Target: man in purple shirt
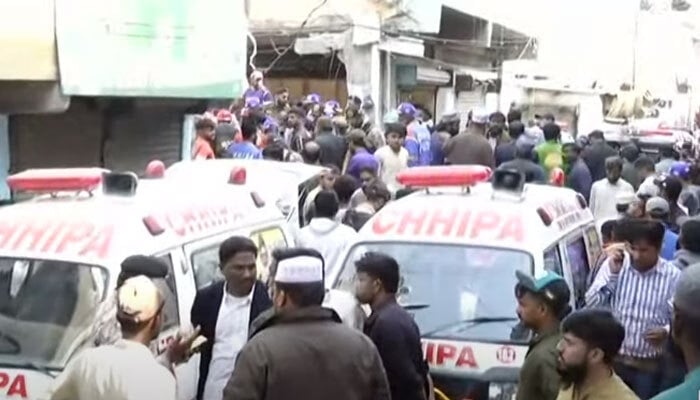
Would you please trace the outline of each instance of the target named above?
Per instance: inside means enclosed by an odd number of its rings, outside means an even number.
[[[262,72],[256,70],[251,73],[250,78],[250,86],[244,93],[243,98],[246,99],[252,97],[258,98],[261,105],[265,105],[273,102],[273,97],[270,91],[264,86],[263,81],[263,76]]]
[[[366,168],[371,168],[376,172],[379,168],[379,164],[376,158],[367,150],[366,143],[366,135],[364,131],[360,129],[353,129],[348,135],[349,149],[352,155],[346,169],[346,173],[356,178],[360,182],[360,171]]]

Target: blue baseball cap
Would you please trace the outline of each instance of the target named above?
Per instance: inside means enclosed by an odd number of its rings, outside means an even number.
[[[671,166],[669,171],[670,175],[678,177],[684,180],[690,179],[691,164],[683,161],[675,161]]]
[[[532,276],[517,269],[516,276],[518,282],[516,289],[516,295],[524,289],[527,291],[543,296],[546,301],[554,305],[563,305],[569,303],[571,294],[568,285],[563,277],[551,271],[545,271],[536,276]]]
[[[402,103],[398,106],[397,110],[400,115],[408,115],[413,117],[417,114],[417,110],[414,105],[413,105],[409,103]]]

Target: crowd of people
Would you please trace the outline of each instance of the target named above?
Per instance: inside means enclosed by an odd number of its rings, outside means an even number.
[[[693,218],[700,210],[700,169],[682,152],[662,148],[660,161],[654,161],[632,144],[615,149],[600,131],[563,143],[561,129],[551,113],[526,122],[518,111],[488,113],[476,108],[463,123],[457,113],[448,113],[434,126],[428,112],[406,102],[385,117],[382,128],[374,125],[374,106],[370,98],[350,100],[344,109],[336,100],[323,103],[315,93],[293,106],[285,89],[273,94],[264,87],[262,74],[254,72],[241,107],[213,112],[197,120],[192,159],[235,158],[301,162],[326,166],[317,187],[309,193],[302,211],[307,224],[298,234],[297,247],[273,251],[268,283],[256,280],[257,246],[247,237],[233,236],[221,244],[218,255],[223,280],[199,290],[191,310],[192,331],[177,337],[157,358],[149,348],[158,334],[164,303],[158,285],[167,270],[156,257],[137,256],[125,259],[108,315],[98,328],[99,347],[82,351],[58,378],[51,399],[175,399],[174,366],[201,352],[197,400],[282,399],[376,399],[425,400],[433,398],[432,380],[422,352],[419,329],[410,314],[396,302],[401,266],[387,254],[369,252],[356,262],[355,298],[372,309],[361,333],[344,324],[333,310],[321,307],[325,293],[324,279],[365,222],[388,202],[411,192],[396,180],[397,173],[417,165],[476,164],[521,172],[528,183],[567,185],[587,199],[601,230],[604,248],[597,260],[590,260],[587,291],[575,294],[577,310],[571,310],[572,295],[564,278],[552,272],[537,277],[518,272],[514,300],[522,326],[534,332],[521,372],[517,400],[642,399],[666,400],[695,398],[700,388],[700,246],[700,219]]]

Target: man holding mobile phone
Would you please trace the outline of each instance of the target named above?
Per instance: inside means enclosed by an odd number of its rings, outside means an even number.
[[[615,316],[624,326],[626,333],[615,367],[616,372],[635,393],[643,400],[648,399],[658,393],[661,376],[661,359],[664,341],[668,336],[672,313],[671,303],[680,274],[679,270],[669,262],[660,257],[665,230],[663,225],[656,221],[636,219],[629,219],[618,222],[629,235],[629,242],[610,245],[606,250],[608,257],[602,266],[596,278],[586,294],[586,307],[609,307]]]

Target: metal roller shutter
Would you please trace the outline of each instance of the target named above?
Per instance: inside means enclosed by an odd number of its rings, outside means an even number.
[[[458,93],[456,105],[456,110],[460,115],[463,127],[468,120],[468,115],[471,110],[476,107],[484,107],[486,102],[486,97],[484,93],[480,90],[473,91],[462,91]]]
[[[10,145],[11,155],[11,171],[16,172],[31,168],[72,167],[100,166],[102,121],[102,114],[94,104],[86,100],[80,99],[74,99],[66,112],[58,114],[14,115],[9,118]]]
[[[140,175],[143,173],[148,162],[154,159],[158,159],[169,165],[181,159],[183,113],[180,108],[164,107],[148,108],[139,108],[124,114],[113,117],[110,121],[110,136],[105,147],[105,168],[117,171],[132,171]]]

